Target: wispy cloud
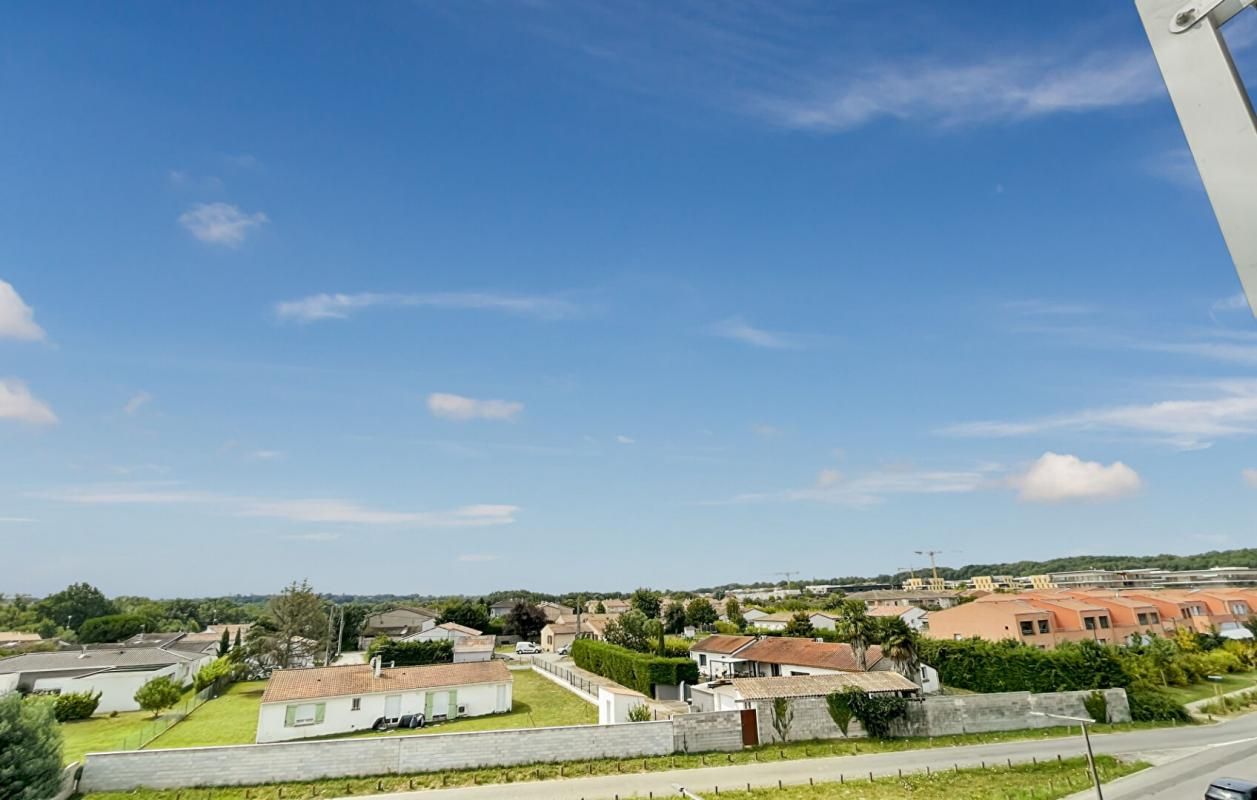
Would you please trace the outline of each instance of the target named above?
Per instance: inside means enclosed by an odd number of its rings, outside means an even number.
[[[261,461],[274,461],[283,459],[286,455],[283,451],[270,449],[260,449],[249,452],[247,456],[250,460]]]
[[[1242,291],[1233,295],[1218,300],[1213,303],[1211,307],[1213,311],[1229,312],[1230,311],[1246,311],[1250,309],[1248,298]]]
[[[1004,486],[1005,482],[995,467],[983,465],[968,470],[930,470],[908,466],[877,469],[849,478],[835,470],[827,469],[820,472],[814,485],[803,488],[741,494],[722,504],[790,502],[807,502],[847,506],[859,508],[877,505],[894,495],[964,494]]]
[[[240,246],[250,232],[270,221],[265,213],[259,212],[248,214],[240,210],[237,206],[222,202],[198,204],[180,216],[178,221],[189,233],[202,242],[230,247]]]
[[[38,425],[50,425],[58,423],[58,419],[49,406],[32,394],[24,382],[16,379],[0,379],[0,418]]]
[[[474,292],[396,293],[362,292],[349,294],[316,294],[276,304],[274,311],[280,320],[308,323],[321,320],[346,319],[358,312],[372,307],[397,308],[425,308],[455,310],[482,310],[503,312],[546,319],[558,319],[571,317],[579,314],[580,308],[568,300],[553,296],[515,295]]]
[[[1185,147],[1180,146],[1153,154],[1142,161],[1143,168],[1146,173],[1174,184],[1182,188],[1201,191],[1203,187],[1198,170],[1190,151]]]
[[[801,339],[797,335],[757,328],[740,317],[732,317],[710,325],[710,333],[716,336],[745,343],[756,347],[772,349],[795,349],[801,347]]]
[[[167,178],[171,186],[180,189],[197,190],[215,192],[224,189],[224,183],[219,177],[210,175],[197,176],[185,170],[170,169],[167,174]]]
[[[1087,409],[1053,416],[1018,421],[988,420],[963,423],[945,427],[938,432],[948,436],[997,438],[1027,436],[1066,431],[1097,433],[1128,433],[1188,449],[1210,446],[1213,440],[1250,436],[1257,433],[1257,380],[1231,380],[1214,382],[1197,388],[1208,396],[1189,399],[1164,400],[1159,402]]]
[[[506,525],[515,522],[519,507],[505,504],[475,504],[437,511],[403,511],[379,509],[337,498],[314,498],[292,499],[245,497],[190,489],[171,482],[108,484],[57,489],[28,493],[32,498],[82,505],[143,505],[160,506],[179,505],[202,506],[213,512],[243,517],[252,517],[321,524],[351,524],[373,526],[416,528],[458,528]]]
[[[432,415],[440,418],[457,421],[467,421],[479,419],[502,421],[514,421],[522,412],[525,406],[520,402],[491,399],[485,400],[447,393],[431,393],[427,399],[427,406]]]
[[[4,338],[33,341],[39,341],[45,339],[45,332],[34,320],[34,313],[32,308],[26,304],[16,290],[10,283],[0,280],[0,340]]]
[[[0,524],[28,524],[37,522],[37,519],[26,517],[0,517]]]
[[[1048,451],[1035,461],[1025,473],[1014,478],[1013,483],[1019,490],[1020,499],[1031,502],[1053,503],[1074,500],[1100,500],[1115,499],[1138,492],[1142,487],[1142,481],[1135,471],[1120,461],[1107,465],[1092,461],[1084,461],[1075,455],[1059,454]]]
[[[127,402],[123,408],[125,414],[133,416],[144,406],[148,404],[153,399],[152,395],[145,391],[141,391],[134,394]]]
[[[620,434],[615,437],[616,442],[623,445],[632,445],[636,443],[636,441],[634,438],[624,435]]]
[[[499,556],[495,554],[483,553],[471,553],[469,554],[461,554],[457,557],[457,561],[465,563],[481,563],[494,561],[498,560]]]

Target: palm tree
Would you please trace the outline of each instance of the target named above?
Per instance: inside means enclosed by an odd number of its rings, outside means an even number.
[[[891,660],[897,672],[919,684],[920,663],[916,635],[902,619],[892,618],[885,623],[882,645],[884,652]]]
[[[867,671],[867,651],[874,633],[874,620],[868,616],[866,608],[863,602],[858,600],[847,600],[843,605],[840,615],[847,639],[852,648],[858,669],[862,671]]]

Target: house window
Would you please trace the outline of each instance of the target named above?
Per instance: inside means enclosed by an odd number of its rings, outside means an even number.
[[[1099,616],[1099,622],[1101,629],[1110,629],[1110,622],[1108,616]]]
[[[1086,630],[1095,630],[1096,626],[1095,619],[1094,617],[1084,617],[1084,625]]]
[[[1152,624],[1159,624],[1160,621],[1158,612],[1150,612],[1150,619]]]
[[[1025,636],[1034,636],[1034,626],[1032,621],[1024,620],[1020,622],[1020,626],[1021,634]]]
[[[351,701],[351,711],[361,711],[361,698],[353,698]]]
[[[699,660],[698,662],[700,667],[707,666],[707,656],[704,654],[699,654]]]
[[[1039,619],[1038,622],[1038,631],[1042,634],[1046,634],[1050,632],[1050,628],[1049,623],[1046,619]]]
[[[305,704],[293,705],[286,706],[284,726],[289,727],[302,726],[318,724],[323,721],[325,704],[321,703],[309,703]]]
[[[962,634],[956,633],[954,634],[953,635],[953,639],[957,641],[959,641],[963,639],[963,638]]]
[[[1148,615],[1145,613],[1139,613],[1137,616],[1139,625],[1148,625]]]

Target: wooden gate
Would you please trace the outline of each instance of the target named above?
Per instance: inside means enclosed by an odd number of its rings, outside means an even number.
[[[742,742],[743,746],[755,746],[759,744],[757,714],[755,709],[741,709],[740,713],[742,737]]]

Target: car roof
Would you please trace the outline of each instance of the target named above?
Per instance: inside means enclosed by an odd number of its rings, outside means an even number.
[[[1210,786],[1233,790],[1252,790],[1257,789],[1257,783],[1250,781],[1240,779],[1228,778],[1221,778],[1213,781]]]

